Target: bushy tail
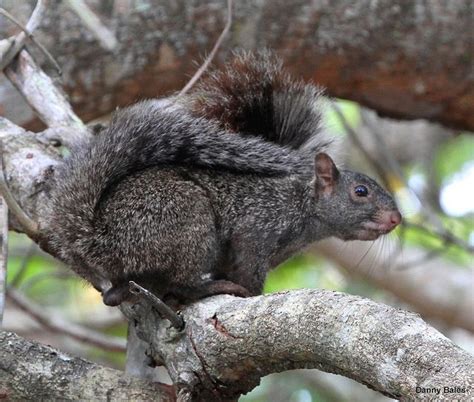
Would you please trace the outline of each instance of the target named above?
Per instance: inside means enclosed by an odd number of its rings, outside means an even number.
[[[247,135],[256,136],[271,142],[296,149],[309,147],[315,151],[323,149],[328,144],[322,137],[320,131],[321,114],[320,99],[320,91],[317,87],[292,78],[284,71],[281,60],[267,50],[258,53],[242,52],[236,53],[231,61],[225,65],[223,70],[214,71],[200,80],[183,101],[195,116],[202,116],[216,121],[223,128]]]
[[[41,225],[48,231],[52,246],[67,261],[83,257],[93,249],[92,241],[97,237],[95,211],[101,197],[110,185],[137,171],[151,166],[168,164],[191,165],[207,168],[215,168],[229,171],[267,175],[283,175],[308,169],[308,160],[304,158],[300,152],[265,141],[260,138],[243,137],[237,134],[224,131],[215,124],[204,118],[193,117],[180,107],[172,104],[167,106],[158,101],[146,101],[116,113],[109,127],[101,132],[89,142],[78,147],[63,164],[57,168],[55,184],[50,196],[50,212]],[[73,250],[75,255],[71,257]]]

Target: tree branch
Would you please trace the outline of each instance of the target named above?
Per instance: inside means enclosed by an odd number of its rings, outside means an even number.
[[[174,393],[171,387],[165,385],[153,383],[127,376],[123,372],[100,366],[82,359],[68,356],[61,352],[49,347],[25,340],[12,333],[0,331],[0,397],[10,400],[125,400],[174,401]]]
[[[65,130],[58,130],[57,133],[62,134],[61,143],[72,148],[74,144],[90,136],[86,127],[80,119],[73,111],[65,95],[53,82],[38,66],[26,50],[19,52],[18,58],[4,69],[5,74],[26,100],[40,118],[50,129],[59,128],[65,128]]]
[[[472,73],[472,1],[379,0],[375,5],[371,0],[346,1],[280,2],[266,0],[257,2],[234,2],[234,23],[227,39],[232,46],[255,49],[265,47],[277,50],[293,74],[312,80],[328,88],[329,95],[355,100],[384,114],[400,118],[423,118],[474,131],[474,117],[471,106],[474,102],[474,77]],[[83,23],[68,11],[66,1],[48,9],[49,18],[45,19],[37,38],[43,43],[54,43],[53,54],[64,69],[64,81],[73,100],[74,109],[85,121],[106,114],[118,106],[128,105],[139,98],[154,97],[180,89],[195,69],[195,62],[213,46],[225,23],[227,4],[222,0],[205,0],[183,3],[184,11],[177,14],[174,2],[162,2],[157,8],[155,0],[143,0],[138,2],[121,2],[113,14],[97,14],[100,19],[111,21],[108,25],[119,41],[114,58],[108,50],[100,48]],[[217,63],[225,57],[227,49],[220,49],[215,58]],[[65,21],[58,26],[57,20]]]
[[[88,6],[83,0],[67,0],[68,5],[77,15],[88,29],[90,30],[100,43],[103,48],[111,52],[112,52],[117,48],[118,44],[117,40],[112,32],[107,27],[103,25],[99,18]]]
[[[25,27],[5,10],[2,11],[3,16],[11,19],[16,24],[21,27],[22,31],[14,37],[1,41],[6,45],[1,47],[2,51],[0,55],[0,70],[2,70],[10,64],[12,60],[16,57],[18,53],[24,46],[28,38],[32,38],[32,33],[38,26],[42,20],[45,9],[45,2],[42,0],[38,0],[34,9]],[[8,42],[8,45],[5,43]]]
[[[349,377],[393,398],[415,398],[417,386],[426,388],[452,386],[473,387],[474,358],[424,322],[418,315],[354,296],[322,290],[300,290],[245,299],[228,296],[219,296],[196,303],[183,310],[186,327],[183,333],[178,332],[143,304],[125,308],[126,314],[137,321],[137,334],[151,345],[151,353],[165,363],[174,382],[184,395],[200,397],[209,400],[216,397],[233,398],[252,389],[265,374],[299,368],[315,368]],[[467,392],[456,397],[469,396]]]
[[[41,43],[37,41],[32,32],[37,26],[42,17],[43,11],[45,7],[43,0],[37,0],[36,6],[26,26],[25,26],[3,8],[0,8],[0,14],[1,14],[19,27],[24,35],[18,35],[10,40],[11,46],[4,46],[8,50],[4,53],[0,53],[0,70],[7,66],[11,61],[23,47],[25,43],[25,39],[27,38],[36,45],[56,69],[59,75],[61,75],[61,69],[56,61],[45,47]]]
[[[192,87],[199,79],[207,69],[214,58],[222,43],[229,31],[232,25],[232,10],[233,4],[232,0],[227,0],[227,21],[222,32],[218,38],[211,51],[202,64],[196,72],[188,82],[181,90],[177,96],[182,96],[188,92]]]
[[[4,170],[3,150],[3,146],[0,139],[0,192],[2,199],[5,203],[14,215],[17,220],[21,225],[23,230],[29,237],[33,239],[37,239],[38,235],[38,227],[37,223],[32,220],[22,209],[14,197],[9,188],[5,177]],[[4,223],[8,228],[8,219]],[[8,213],[4,215],[8,218]]]
[[[9,189],[12,193],[14,198],[29,217],[36,222],[36,218],[46,204],[44,200],[47,196],[44,191],[46,180],[50,172],[59,161],[59,155],[55,149],[46,146],[40,141],[38,136],[24,130],[5,119],[0,116],[0,141],[3,145],[2,156],[5,162],[5,174]],[[10,228],[19,232],[23,232],[23,226],[14,217],[10,216]]]
[[[180,315],[172,310],[169,306],[162,301],[158,297],[148,290],[139,285],[133,281],[129,281],[129,288],[130,292],[146,300],[148,304],[149,304],[166,319],[170,321],[174,328],[178,330],[183,330],[185,323]]]

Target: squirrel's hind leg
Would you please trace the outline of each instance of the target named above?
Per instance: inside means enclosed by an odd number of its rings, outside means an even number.
[[[192,287],[186,287],[174,290],[172,294],[182,302],[193,302],[204,298],[222,294],[228,294],[240,297],[250,297],[251,295],[247,289],[240,285],[227,280],[214,280]],[[124,282],[113,286],[103,293],[103,303],[109,306],[117,306],[133,297],[129,290],[129,282]]]
[[[181,287],[172,291],[173,295],[182,301],[190,302],[221,294],[228,294],[240,297],[247,297],[251,296],[250,292],[247,289],[240,285],[231,281],[225,280],[211,280],[192,287]]]

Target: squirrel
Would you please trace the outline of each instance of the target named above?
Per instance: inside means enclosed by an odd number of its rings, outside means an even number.
[[[109,126],[73,151],[55,171],[46,211],[39,222],[45,248],[70,265],[81,276],[102,292],[105,305],[118,305],[129,298],[128,281],[133,280],[163,297],[170,296],[189,301],[216,294],[229,293],[243,297],[261,294],[267,272],[310,243],[332,236],[345,240],[373,240],[390,231],[400,223],[401,217],[393,198],[372,179],[362,174],[338,169],[327,152],[328,142],[323,139],[320,128],[320,90],[314,86],[291,78],[284,70],[281,61],[269,52],[251,53],[242,52],[234,55],[224,69],[208,74],[187,94],[167,101],[149,100],[116,112]]]

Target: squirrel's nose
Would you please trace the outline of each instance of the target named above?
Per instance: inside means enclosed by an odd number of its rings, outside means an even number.
[[[390,222],[393,226],[394,227],[400,224],[402,219],[402,217],[399,211],[398,210],[396,211],[392,211],[390,214]]]

